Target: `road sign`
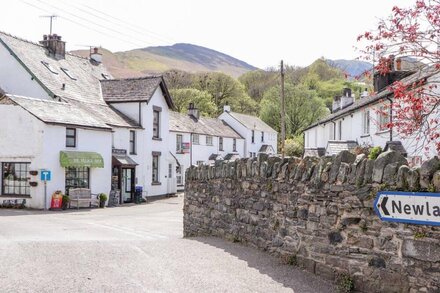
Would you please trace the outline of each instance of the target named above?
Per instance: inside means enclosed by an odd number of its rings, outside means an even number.
[[[440,226],[440,193],[424,193],[408,192],[386,191],[377,192],[377,196],[374,205],[375,210],[379,217],[384,221],[408,223],[415,224]]]
[[[51,171],[47,170],[42,170],[40,173],[40,180],[43,181],[51,181]]]

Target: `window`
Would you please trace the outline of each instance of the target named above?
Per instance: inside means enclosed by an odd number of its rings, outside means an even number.
[[[334,126],[333,124],[329,124],[329,140],[334,140]]]
[[[255,143],[255,132],[256,131],[252,130],[251,142],[254,143]]]
[[[74,128],[66,128],[66,147],[76,147],[76,129]]]
[[[153,112],[153,138],[158,139],[160,138],[160,111],[156,109],[154,109]]]
[[[379,117],[379,131],[384,131],[388,129],[388,125],[390,122],[389,107],[385,106],[381,106],[378,113]]]
[[[66,193],[68,196],[70,188],[71,189],[80,188],[89,188],[90,169],[87,167],[82,167],[76,168],[68,167],[65,171],[65,183]]]
[[[261,132],[261,142],[264,142],[264,132]]]
[[[219,137],[219,150],[222,151],[223,151],[223,137]]]
[[[103,73],[100,75],[106,80],[110,79],[110,75]]]
[[[61,69],[70,79],[75,80],[76,80],[76,79],[72,73],[66,68],[61,68]]]
[[[176,153],[182,153],[183,151],[182,145],[183,141],[183,136],[181,134],[177,134],[176,137]]]
[[[370,134],[370,112],[368,111],[364,111],[363,114],[363,134],[366,135]]]
[[[338,139],[341,140],[342,140],[342,120],[338,121]]]
[[[48,62],[42,61],[40,62],[51,72],[55,74],[59,74],[58,73]]]
[[[193,134],[192,137],[192,143],[198,145],[199,143],[199,134]]]
[[[236,152],[237,150],[237,142],[235,138],[233,140],[233,152]]]
[[[129,142],[130,148],[130,154],[136,154],[136,132],[134,130],[130,130],[130,138]]]
[[[159,159],[160,153],[153,152],[152,159],[152,184],[160,184],[159,177]]]
[[[213,144],[213,137],[211,136],[206,136],[206,145],[212,146]]]
[[[168,178],[172,178],[172,164],[169,164],[168,167]]]
[[[177,184],[179,185],[183,185],[182,169],[182,167],[181,166],[177,166],[176,168],[176,172]]]
[[[28,175],[30,163],[2,163],[2,195],[9,195],[30,196],[30,190],[29,179]]]

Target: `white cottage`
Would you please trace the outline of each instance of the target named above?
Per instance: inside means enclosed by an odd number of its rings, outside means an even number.
[[[178,161],[177,174],[177,184],[179,191],[183,188],[185,177],[185,170],[192,165],[208,164],[213,163],[217,160],[223,160],[230,161],[245,157],[244,149],[245,147],[245,140],[233,129],[222,120],[215,118],[200,117],[199,112],[193,105],[189,106],[188,115],[176,112],[170,112],[170,117],[169,150]]]
[[[26,199],[28,207],[41,208],[48,206],[51,194],[57,190],[68,193],[69,189],[78,187],[89,188],[96,194],[103,192],[109,194],[111,187],[121,189],[120,203],[132,201],[135,185],[140,185],[148,196],[166,195],[174,190],[167,188],[168,166],[161,158],[160,149],[166,149],[168,128],[167,119],[168,109],[172,104],[164,83],[156,81],[157,87],[152,86],[150,99],[141,101],[137,104],[139,116],[133,116],[133,112],[116,106],[109,106],[103,98],[100,80],[106,80],[111,78],[101,63],[101,56],[96,50],[91,53],[90,58],[83,58],[65,52],[65,44],[58,35],[47,36],[38,44],[23,40],[4,33],[0,33],[0,87],[5,94],[0,94],[0,169],[0,199]],[[44,203],[43,183],[40,179],[39,175],[43,169],[52,171],[52,180],[47,183],[48,195]],[[132,89],[128,85],[122,90],[127,98]],[[123,174],[125,169],[139,169],[138,174],[129,172]],[[153,110],[153,105],[161,106],[162,112]],[[116,173],[115,167],[119,168],[120,173]],[[161,138],[163,145],[158,145]]]
[[[410,83],[424,79],[429,83],[438,83],[439,79],[438,71],[428,68],[418,71],[393,71],[387,76],[375,75],[375,89],[378,94],[370,95],[365,91],[357,100],[350,89],[344,89],[343,95],[335,97],[332,112],[329,116],[309,126],[304,132],[304,141],[305,151],[304,156],[311,156],[334,155],[343,150],[350,150],[358,146],[372,147],[379,146],[386,150],[391,149],[397,150],[407,156],[409,163],[416,166],[428,158],[438,154],[433,143],[426,144],[422,141],[418,141],[413,137],[401,137],[394,128],[390,130],[387,126],[393,118],[393,113],[391,105],[393,97],[387,86],[400,79],[405,83]],[[438,117],[439,113],[435,111],[434,116]]]
[[[277,139],[278,133],[259,118],[254,116],[239,113],[231,112],[230,106],[224,106],[224,112],[218,117],[225,122],[245,139],[244,157],[256,157],[259,153],[272,154],[277,154]]]

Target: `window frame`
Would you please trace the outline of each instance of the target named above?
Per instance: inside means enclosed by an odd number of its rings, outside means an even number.
[[[233,138],[233,152],[237,152],[237,139],[235,138]]]
[[[158,180],[160,180],[160,159],[161,153],[159,152],[152,152],[152,165],[151,163],[152,169],[152,185],[159,185],[162,183]],[[155,163],[156,160],[156,165]]]
[[[66,141],[65,146],[71,148],[76,148],[77,146],[77,130],[76,128],[66,127]],[[73,145],[70,145],[68,144],[69,138],[73,139]],[[73,130],[74,135],[69,135],[68,132],[69,130]]]
[[[88,167],[66,167],[65,170],[65,194],[68,195],[69,193],[69,189],[73,188],[85,188],[90,189],[90,168]],[[76,181],[82,180],[86,180],[87,184],[88,185],[74,184],[68,184],[68,180],[78,180]],[[75,177],[68,177],[68,172],[71,171],[75,171]],[[88,177],[82,176],[78,176],[79,174],[84,175],[85,173]]]
[[[134,130],[130,130],[129,139],[129,152],[131,155],[135,155],[137,154],[137,150],[136,143],[137,142],[136,135],[136,131]]]
[[[198,134],[193,134],[192,137],[192,143],[195,145],[200,145],[200,135]]]
[[[370,135],[370,124],[371,126],[370,112],[371,111],[367,110],[363,112],[362,118],[362,131],[363,135]]]
[[[30,169],[31,162],[2,162],[1,165],[1,195],[3,196],[26,197],[30,197],[30,177],[28,176]],[[18,171],[20,175],[18,182],[20,183],[24,182],[24,187],[22,183],[18,185],[13,184],[14,193],[6,192],[5,185],[6,180],[4,176],[5,172],[5,166],[8,164],[20,165],[19,171]],[[16,187],[20,190],[19,193],[14,192]],[[26,166],[24,171],[21,170],[22,165]],[[20,193],[22,188],[24,188],[24,194]],[[17,172],[15,168],[14,169],[15,174]],[[26,177],[23,177],[23,173],[24,175]],[[14,179],[14,183],[16,182]],[[24,179],[26,180],[21,180]]]
[[[153,106],[153,139],[160,139],[160,117],[161,109],[158,107]]]
[[[219,137],[219,151],[224,151],[224,146],[223,137]]]
[[[77,78],[73,76],[73,74],[71,73],[69,69],[62,67],[60,67],[61,71],[65,73],[69,78],[73,80],[77,80]]]
[[[176,134],[176,153],[183,153],[183,135],[181,134]],[[180,144],[179,142],[180,139]]]
[[[255,132],[256,131],[252,130],[251,137],[251,143],[255,143]]]
[[[389,130],[389,129],[386,125],[391,122],[390,121],[391,117],[390,108],[383,105],[379,107],[378,118],[378,130],[379,132],[383,132]],[[389,113],[385,114],[386,107]]]
[[[212,146],[213,144],[213,137],[209,135],[206,135],[206,145],[208,146]]]
[[[58,75],[59,73],[55,70],[56,69],[52,67],[51,64],[45,61],[41,61],[41,62],[43,65],[44,66],[52,73]]]

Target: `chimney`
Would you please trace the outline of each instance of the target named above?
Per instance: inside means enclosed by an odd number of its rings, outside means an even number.
[[[224,107],[224,112],[230,112],[231,111],[231,107],[227,104],[225,105],[224,105],[223,109]]]
[[[101,64],[102,62],[102,54],[98,52],[98,48],[96,46],[94,49],[93,47],[93,52],[90,53],[90,60],[95,63],[97,64]]]
[[[361,95],[361,98],[368,97],[369,95],[368,90],[369,89],[365,88]]]
[[[344,88],[343,91],[343,95],[340,99],[340,108],[342,109],[350,105],[354,102],[354,97],[350,88]]]
[[[61,36],[56,35],[58,34],[53,34],[51,35],[44,35],[42,41],[40,41],[40,44],[44,46],[48,51],[51,56],[56,58],[57,59],[64,59],[65,57],[65,42],[61,40]]]
[[[335,96],[333,100],[332,107],[332,113],[336,112],[341,109],[341,97],[339,96]]]
[[[190,103],[189,106],[188,111],[188,115],[191,116],[196,120],[198,120],[200,118],[200,114],[198,109],[195,107],[193,103]]]

